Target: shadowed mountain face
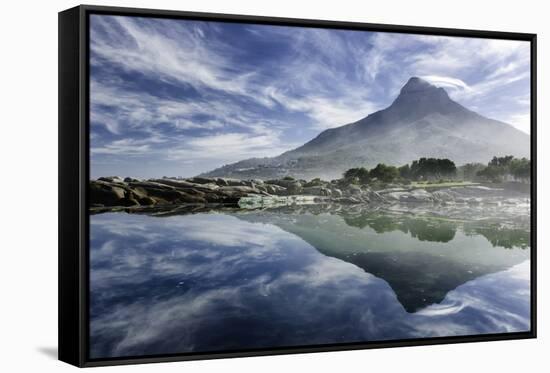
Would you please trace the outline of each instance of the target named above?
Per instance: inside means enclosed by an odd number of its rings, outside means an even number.
[[[356,122],[324,131],[316,137],[302,146],[273,158],[257,158],[245,160],[225,166],[204,174],[204,176],[247,178],[268,178],[290,175],[307,179],[316,177],[329,178],[339,177],[347,169],[360,166],[373,167],[380,162],[398,166],[422,157],[449,158],[457,164],[472,162],[487,162],[494,156],[513,155],[517,157],[529,157],[530,149],[529,136],[508,124],[487,118],[467,109],[451,99],[443,88],[439,88],[419,78],[413,77],[402,88],[399,95],[389,107],[374,113]]]

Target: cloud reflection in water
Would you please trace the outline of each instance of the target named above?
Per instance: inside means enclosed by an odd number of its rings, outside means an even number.
[[[118,213],[91,216],[91,299],[90,322],[92,358],[243,349],[441,336],[522,331],[529,329],[529,262],[524,262],[508,270],[480,277],[449,292],[443,301],[413,313],[406,312],[388,283],[347,262],[323,255],[302,239],[272,224],[247,222],[225,214],[200,214],[160,218]]]

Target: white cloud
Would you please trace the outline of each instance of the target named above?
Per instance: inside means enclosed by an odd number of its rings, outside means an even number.
[[[390,103],[410,76],[420,76],[437,85],[446,88],[453,98],[485,115],[496,113],[499,120],[505,118],[521,129],[528,128],[525,105],[512,90],[529,79],[529,45],[523,42],[500,40],[383,33],[367,34],[348,31],[291,28],[270,26],[246,26],[251,35],[268,42],[283,42],[288,49],[272,60],[256,65],[235,58],[244,52],[243,46],[227,43],[222,28],[212,23],[122,17],[92,16],[92,67],[110,69],[115,67],[179,89],[192,90],[197,93],[192,97],[156,96],[120,77],[91,76],[91,126],[102,126],[111,136],[92,131],[93,154],[97,156],[155,154],[161,159],[174,161],[217,160],[221,164],[245,158],[277,155],[302,143],[308,139],[293,142],[283,141],[299,131],[305,131],[313,137],[318,131],[343,125],[358,120]],[[137,134],[133,141],[119,142],[120,138],[130,136],[129,130]],[[505,113],[497,111],[505,100],[507,104]],[[205,130],[201,134],[191,135],[191,130]],[[146,136],[163,142],[147,141]]]
[[[160,32],[155,28],[163,21],[146,22],[142,19],[141,27],[132,18],[121,16],[112,16],[107,18],[118,26],[117,29],[107,22],[105,16],[92,16],[92,23],[98,25],[109,37],[105,37],[98,33],[91,36],[91,49],[94,54],[127,70],[157,76],[161,79],[177,81],[183,84],[190,84],[199,89],[215,89],[231,94],[243,95],[253,100],[257,97],[247,88],[248,80],[252,77],[253,73],[246,71],[235,71],[228,59],[216,53],[216,45],[210,42],[207,49],[201,41],[203,37],[202,31],[194,32],[200,28],[189,29],[185,27],[173,28],[171,35]],[[120,38],[120,31],[130,39],[122,43],[112,43],[111,41]],[[174,21],[168,21],[170,26],[178,26]],[[231,70],[232,74],[228,76],[227,70]]]
[[[277,129],[280,123],[265,120],[256,114],[243,112],[240,107],[229,102],[220,101],[204,102],[200,100],[182,100],[164,99],[142,92],[133,92],[114,86],[110,86],[91,80],[91,102],[93,115],[91,124],[102,125],[112,133],[118,135],[121,123],[127,126],[126,131],[131,128],[142,132],[146,137],[140,139],[130,138],[119,140],[110,140],[92,139],[92,155],[109,154],[125,155],[158,154],[168,160],[200,158],[205,159],[214,159],[217,155],[237,159],[242,156],[261,156],[274,155],[296,145],[292,143],[284,143],[279,139],[280,133]],[[193,137],[189,135],[172,133],[173,130],[201,129],[206,130],[220,130],[224,128],[232,130],[240,128],[245,132],[237,134],[227,133],[215,133],[210,136]],[[192,118],[201,115],[215,118],[198,121]],[[109,107],[111,110],[102,110],[101,107]]]
[[[175,125],[181,128],[208,128],[210,123],[197,123],[190,120],[194,115],[214,113],[216,109],[222,109],[226,112],[233,112],[237,108],[221,107],[217,104],[206,103],[200,100],[179,100],[162,98],[143,92],[135,92],[113,84],[109,85],[92,79],[90,83],[92,123],[101,124],[108,130],[114,134],[119,134],[121,124],[146,131],[151,131],[154,125]],[[220,123],[210,122],[216,127],[220,126]],[[101,109],[104,107],[110,110]]]
[[[140,140],[129,138],[115,140],[101,147],[92,147],[91,150],[92,155],[103,154],[122,155],[139,155],[150,154],[153,150],[151,144],[162,143],[166,141],[156,137],[148,137],[150,138]]]
[[[465,82],[459,79],[451,77],[431,75],[426,76],[422,76],[423,79],[437,86],[449,89],[454,89],[463,90],[468,92],[472,90]]]
[[[171,149],[167,154],[167,158],[171,160],[183,160],[190,159],[203,160],[214,159],[223,160],[223,162],[231,162],[254,157],[276,156],[287,150],[288,148],[297,147],[300,143],[282,143],[279,137],[279,133],[271,131],[261,134],[239,133],[226,133],[214,134],[204,137],[189,138],[181,148],[177,149]]]
[[[377,107],[372,103],[365,99],[359,94],[351,94],[346,97],[337,98],[312,95],[308,97],[292,97],[280,90],[271,88],[268,93],[272,98],[290,110],[305,113],[312,118],[313,127],[319,130],[341,126],[358,120],[373,112]]]

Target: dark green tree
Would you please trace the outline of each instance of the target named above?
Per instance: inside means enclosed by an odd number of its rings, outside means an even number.
[[[456,168],[455,163],[448,159],[428,158],[421,158],[418,160],[413,161],[410,167],[410,173],[413,179],[422,179],[435,178],[439,179],[443,177],[452,177],[456,176]]]
[[[517,159],[510,155],[509,156],[499,157],[495,156],[488,164],[485,168],[477,172],[477,175],[493,182],[501,182],[505,175],[511,175],[516,179],[530,181],[531,167],[531,162],[526,158]]]
[[[501,157],[494,156],[492,160],[489,162],[488,166],[508,168],[514,158],[511,154],[507,156]]]
[[[488,166],[481,170],[477,172],[477,176],[479,176],[485,179],[489,180],[493,182],[501,182],[502,180],[503,175],[506,173],[506,169],[503,167],[497,166],[491,165],[493,166]]]
[[[379,163],[375,168],[370,170],[369,174],[371,178],[376,178],[384,182],[391,182],[399,176],[399,172],[397,168],[393,166],[389,166],[382,163]]]
[[[516,179],[527,181],[530,181],[531,175],[531,161],[526,158],[522,158],[520,159],[514,159],[511,161],[509,166],[510,174]]]
[[[349,181],[353,181],[355,178],[359,183],[363,184],[367,184],[370,180],[370,177],[369,172],[366,168],[362,167],[358,167],[360,168],[352,168],[345,171],[344,175],[344,179],[348,180]]]
[[[406,164],[398,168],[399,174],[400,177],[404,179],[410,179],[412,175],[411,174],[411,170],[409,164]]]
[[[436,162],[436,171],[440,176],[449,177],[454,177],[456,174],[456,166],[453,161],[452,161],[448,159],[437,159]]]

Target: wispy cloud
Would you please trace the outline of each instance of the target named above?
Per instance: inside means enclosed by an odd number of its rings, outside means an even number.
[[[191,28],[180,22],[172,20],[147,20],[121,16],[115,17],[93,16],[94,25],[103,32],[96,32],[91,40],[91,49],[96,57],[117,65],[128,71],[154,75],[159,79],[177,81],[183,84],[191,84],[196,88],[209,90],[214,89],[223,91],[230,94],[238,94],[254,99],[255,97],[247,88],[247,82],[252,74],[241,70],[235,70],[228,57],[224,55],[224,46],[216,42],[205,43],[200,41],[205,37],[200,24],[192,22]],[[121,41],[122,36],[125,40]]]
[[[254,157],[259,155],[268,157],[278,155],[290,148],[297,147],[301,143],[281,143],[279,136],[276,132],[257,134],[239,133],[227,133],[213,134],[206,137],[191,138],[186,144],[186,146],[179,149],[172,149],[166,159],[173,160],[188,160],[192,159],[201,160],[223,160],[223,162],[232,162]]]
[[[459,79],[450,77],[442,76],[428,75],[426,76],[422,76],[422,78],[435,85],[449,89],[454,89],[463,90],[469,92],[472,90],[465,82]]]
[[[110,173],[118,162],[121,174],[135,157],[148,156],[152,168],[144,169],[144,176],[159,176],[165,172],[162,165],[168,162],[174,167],[185,161],[184,174],[194,174],[245,157],[261,157],[275,155],[308,141],[322,130],[353,122],[390,104],[410,76],[421,76],[448,90],[451,97],[483,114],[502,120],[515,120],[512,124],[524,131],[528,130],[525,97],[529,90],[529,49],[526,43],[513,41],[333,30],[114,16],[92,15],[91,20],[91,90],[92,156],[101,174],[101,164],[110,164]]]

